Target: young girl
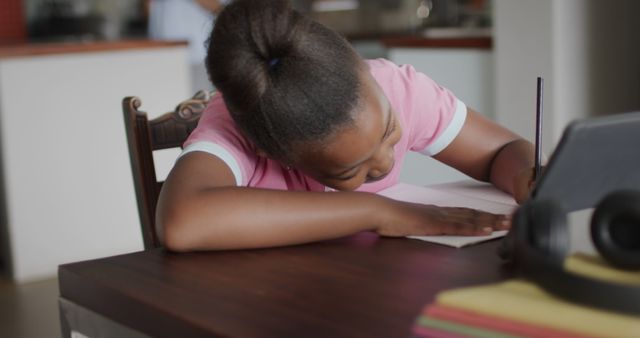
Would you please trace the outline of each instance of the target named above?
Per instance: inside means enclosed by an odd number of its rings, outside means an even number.
[[[287,0],[237,0],[223,10],[212,33],[206,61],[211,80],[220,93],[214,96],[163,186],[157,210],[158,235],[168,249],[177,251],[252,248],[288,245],[335,238],[363,231],[374,231],[383,236],[458,234],[463,235],[486,235],[497,229],[507,229],[510,223],[507,217],[465,208],[449,208],[396,201],[372,193],[396,184],[405,154],[409,150],[422,152],[479,180],[488,181],[520,200],[526,198],[534,159],[533,145],[468,108],[452,94],[409,66],[398,66],[386,60],[362,60],[345,39],[334,32],[292,10]]]

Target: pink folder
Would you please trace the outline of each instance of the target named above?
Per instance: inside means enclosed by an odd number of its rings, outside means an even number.
[[[594,336],[588,336],[572,332],[534,325],[529,323],[502,318],[479,313],[436,304],[431,304],[424,310],[423,315],[430,317],[493,330],[512,334],[538,338],[591,338]]]

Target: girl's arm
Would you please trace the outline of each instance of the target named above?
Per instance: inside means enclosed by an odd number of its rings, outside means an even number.
[[[232,172],[223,161],[209,154],[194,152],[185,155],[177,162],[163,186],[159,199],[156,217],[158,226],[159,236],[166,246],[175,250],[252,248],[301,243],[343,236],[372,228],[373,221],[370,216],[376,202],[368,194],[354,193],[325,193],[297,192],[237,187]]]
[[[206,153],[194,152],[185,155],[177,162],[163,186],[159,199],[156,217],[159,238],[168,249],[178,251],[253,248],[289,245],[340,237],[366,230],[373,230],[382,235],[391,236],[449,234],[481,235],[509,226],[503,215],[495,215],[464,208],[446,208],[395,201],[375,194],[360,192],[299,192],[237,187],[231,171],[223,161]]]
[[[462,129],[459,134],[450,145],[433,157],[438,160],[461,171],[466,174],[476,179],[493,183],[498,188],[514,196],[517,202],[521,202],[528,197],[533,171],[535,150],[533,145],[519,136],[485,117],[472,109],[468,109],[467,117]]]

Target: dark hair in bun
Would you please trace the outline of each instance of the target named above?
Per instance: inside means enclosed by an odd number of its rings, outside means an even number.
[[[361,59],[346,40],[335,32],[295,11],[287,0],[237,0],[228,5],[218,17],[210,38],[206,63],[211,80],[216,88],[221,91],[232,117],[243,133],[260,149],[272,158],[285,161],[294,158],[298,146],[323,141],[334,132],[353,121],[353,113],[359,102],[359,72],[364,68]]]

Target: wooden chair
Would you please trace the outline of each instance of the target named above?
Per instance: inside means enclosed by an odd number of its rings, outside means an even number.
[[[141,100],[137,97],[126,97],[123,101],[123,110],[130,157],[136,195],[145,250],[155,248],[160,246],[155,227],[155,212],[159,194],[163,182],[157,180],[153,155],[153,151],[157,150],[181,147],[183,143],[196,126],[212,94],[205,91],[198,91],[193,97],[180,103],[173,112],[166,113],[149,121],[146,113],[137,109],[141,106]]]

